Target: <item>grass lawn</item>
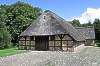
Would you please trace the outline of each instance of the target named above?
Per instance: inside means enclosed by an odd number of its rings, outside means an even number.
[[[0,50],[0,57],[3,57],[12,55],[17,54],[17,50],[18,52],[17,48],[8,48],[10,49],[6,49]]]

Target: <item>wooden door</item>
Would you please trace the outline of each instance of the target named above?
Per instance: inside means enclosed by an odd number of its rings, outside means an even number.
[[[35,39],[35,49],[41,51],[45,51],[49,49],[48,44],[49,46],[49,36],[36,36]]]

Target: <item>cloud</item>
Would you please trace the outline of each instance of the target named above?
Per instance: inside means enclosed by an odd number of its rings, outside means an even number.
[[[87,8],[87,9],[84,13],[83,12],[81,16],[77,17],[74,17],[70,20],[77,19],[79,20],[81,24],[86,23],[89,21],[91,21],[93,24],[94,19],[96,18],[100,19],[100,8],[96,9],[92,8]]]

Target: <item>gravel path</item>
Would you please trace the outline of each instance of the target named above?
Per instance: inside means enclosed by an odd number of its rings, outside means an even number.
[[[66,52],[58,52],[52,51],[54,52],[48,51],[34,51],[26,53],[20,54],[15,55],[6,57],[0,58],[0,66],[100,66],[100,48],[94,47],[89,47],[85,48],[85,49],[81,51],[76,53]]]
[[[94,47],[88,47],[86,48],[82,51],[78,53],[62,53],[61,55],[61,53],[58,55],[59,54],[55,54],[59,56],[58,57],[59,58],[54,59],[52,63],[52,60],[50,64],[54,65],[55,66],[100,66],[100,48]]]
[[[6,57],[0,58],[0,66],[33,66],[44,61],[46,61],[50,59],[52,56],[53,58],[54,53],[50,52],[46,52],[45,50],[45,52],[41,51],[32,51],[32,52],[20,54]]]

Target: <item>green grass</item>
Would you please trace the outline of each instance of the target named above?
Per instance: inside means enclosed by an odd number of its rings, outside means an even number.
[[[18,52],[17,48],[8,48],[10,49],[6,49],[0,50],[0,57],[3,57],[12,55],[17,54],[17,50]]]

